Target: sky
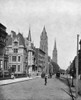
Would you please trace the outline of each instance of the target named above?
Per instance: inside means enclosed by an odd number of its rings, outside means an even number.
[[[70,61],[72,61],[77,53],[77,34],[79,34],[79,41],[81,37],[81,0],[0,0],[0,23],[4,24],[7,28],[7,31],[9,35],[11,30],[12,30],[18,33],[19,32],[21,32],[25,38],[26,37],[28,36],[29,26],[31,30],[32,41],[33,41],[35,46],[38,47],[39,47],[40,43],[40,36],[44,26],[45,26],[48,38],[48,55],[52,57],[52,51],[53,53],[55,38],[56,40],[57,47],[58,53],[58,63],[61,68],[66,69],[70,65]]]

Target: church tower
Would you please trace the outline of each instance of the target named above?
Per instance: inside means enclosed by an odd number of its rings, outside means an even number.
[[[45,27],[44,25],[44,27],[40,37],[40,49],[43,51],[48,55],[48,40],[47,33]]]
[[[57,65],[57,50],[56,43],[56,39],[55,41],[54,49],[53,52],[52,59]]]
[[[48,73],[47,69],[48,67],[48,38],[47,33],[45,27],[44,25],[44,27],[40,37],[40,49],[45,52],[45,72]]]

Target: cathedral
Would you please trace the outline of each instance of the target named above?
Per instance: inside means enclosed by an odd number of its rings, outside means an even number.
[[[48,59],[48,38],[47,33],[45,27],[44,25],[44,27],[40,37],[40,49],[45,52],[45,67],[44,71],[47,73],[49,73]],[[56,40],[55,40],[53,52],[52,57],[52,61],[56,63],[57,65],[57,53]]]
[[[52,61],[56,63],[57,65],[57,49],[56,45],[56,41],[55,39],[55,43],[52,56]]]
[[[45,27],[44,25],[44,27],[40,37],[40,49],[45,52],[45,72],[48,73],[48,38],[47,33]]]

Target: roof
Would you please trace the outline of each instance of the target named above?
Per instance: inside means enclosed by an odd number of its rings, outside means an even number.
[[[21,45],[25,46],[25,41],[23,35],[20,33],[17,34],[19,35],[14,35],[14,38],[19,38],[19,45]],[[8,35],[7,37],[6,46],[11,45],[12,45],[12,39],[11,35]]]
[[[45,52],[39,48],[35,48],[38,50],[44,54],[45,54]]]
[[[12,45],[12,40],[11,35],[8,35],[7,38],[6,42],[6,46],[11,45]]]
[[[25,40],[22,34],[20,33],[19,32],[17,36],[19,39],[19,45],[21,45],[25,46]]]
[[[6,27],[2,24],[0,22],[0,28],[3,28],[1,29],[6,30]]]

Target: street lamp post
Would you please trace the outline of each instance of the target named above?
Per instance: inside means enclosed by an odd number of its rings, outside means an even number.
[[[74,87],[73,80],[73,76],[74,72],[72,68],[72,83],[71,87]]]
[[[78,96],[78,61],[79,63],[78,59],[78,55],[79,43],[79,35],[77,35],[77,50],[76,63],[76,100],[77,100]]]

